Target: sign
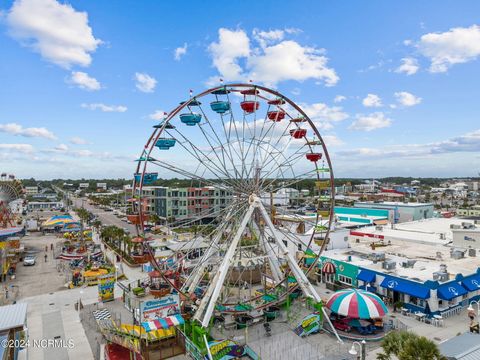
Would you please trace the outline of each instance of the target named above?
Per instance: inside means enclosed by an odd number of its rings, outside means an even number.
[[[225,340],[221,341],[209,342],[209,347],[213,360],[227,360],[231,359],[240,358],[244,355],[244,347],[230,340]],[[206,355],[205,359],[208,359],[208,355]]]
[[[320,314],[310,314],[303,319],[299,326],[297,326],[294,330],[294,331],[298,336],[302,337],[318,332],[322,327],[322,319]]]
[[[107,274],[109,275],[105,275],[98,277],[98,289],[99,301],[104,302],[106,302],[114,300],[115,275],[111,274]]]
[[[180,308],[179,306],[180,302],[178,294],[172,294],[158,299],[145,301],[141,303],[141,322],[150,321],[176,314],[180,312]]]

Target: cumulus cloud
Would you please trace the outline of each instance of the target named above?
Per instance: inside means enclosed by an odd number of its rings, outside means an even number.
[[[419,69],[419,67],[417,59],[411,57],[401,58],[401,65],[397,68],[395,70],[396,73],[404,73],[407,75],[412,75],[416,73]]]
[[[56,151],[65,152],[69,150],[69,147],[65,144],[60,144],[58,145],[54,148]]]
[[[174,52],[174,59],[178,61],[187,53],[188,44],[187,43],[183,43],[185,44],[181,47],[176,48]]]
[[[63,4],[53,0],[16,0],[7,14],[6,19],[10,35],[21,43],[37,52],[46,60],[62,67],[69,68],[74,65],[89,66],[92,60],[91,55],[101,43],[101,40],[95,38],[89,25],[87,13],[76,11],[70,4]]]
[[[122,105],[106,105],[102,103],[96,103],[88,104],[84,103],[80,105],[82,106],[80,107],[91,110],[100,110],[104,112],[123,112],[127,111],[127,107]]]
[[[362,100],[362,104],[366,107],[380,107],[382,106],[382,102],[380,97],[377,95],[373,94],[369,94]]]
[[[145,73],[140,73],[136,72],[134,77],[136,82],[136,88],[141,91],[146,93],[150,93],[153,92],[156,86],[157,82],[157,80],[149,75]]]
[[[34,150],[33,146],[29,144],[0,144],[0,150],[20,152],[23,153],[32,153]]]
[[[340,146],[344,144],[344,142],[335,135],[323,135],[322,138],[325,142],[328,147],[331,147]]]
[[[166,113],[162,110],[156,110],[151,114],[149,116],[150,119],[159,121],[165,118]]]
[[[220,28],[218,42],[211,43],[208,49],[212,57],[213,64],[222,78],[228,81],[234,81],[238,80],[245,81],[251,79],[275,87],[277,83],[290,80],[301,81],[312,79],[322,82],[327,86],[334,86],[339,79],[334,69],[327,66],[328,60],[323,49],[312,47],[305,47],[292,40],[285,39],[285,34],[292,34],[284,30],[278,30],[262,31],[255,29],[251,40],[244,30],[240,29],[234,30]]]
[[[401,92],[395,92],[394,95],[400,105],[407,107],[410,107],[418,104],[422,102],[422,98],[416,96],[408,92],[403,91]]]
[[[78,145],[81,145],[88,144],[88,141],[82,138],[78,137],[73,137],[70,139],[70,143]]]
[[[101,85],[99,81],[85,73],[85,72],[76,71],[71,73],[70,82],[75,85],[82,89],[84,89],[90,91],[95,91],[101,89]]]
[[[469,27],[462,27],[452,28],[448,31],[441,33],[429,33],[421,36],[420,40],[416,45],[420,53],[431,61],[429,71],[433,73],[446,72],[452,66],[456,64],[465,63],[476,59],[480,54],[480,26],[473,25]]]
[[[28,137],[37,137],[44,138],[52,140],[56,139],[56,137],[52,132],[47,129],[43,127],[37,128],[36,127],[24,128],[23,126],[16,123],[8,123],[6,124],[0,124],[0,132],[4,132],[12,135]]]
[[[335,95],[334,101],[335,103],[339,103],[347,99],[346,98],[346,97],[342,95],[337,95],[336,97]]]
[[[365,115],[357,115],[355,120],[349,127],[350,130],[367,131],[367,132],[382,128],[389,127],[393,121],[391,119],[387,118],[383,112],[376,112],[371,114]]]
[[[348,118],[350,116],[339,106],[331,106],[331,107],[324,103],[318,103],[308,104],[302,103],[299,104],[308,117],[313,121],[317,128],[321,130],[329,130],[333,128],[333,123],[342,121]]]

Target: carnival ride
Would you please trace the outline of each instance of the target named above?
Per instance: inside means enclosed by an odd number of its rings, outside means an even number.
[[[17,228],[19,224],[17,222],[19,219],[17,214],[15,214],[11,206],[13,202],[20,199],[24,193],[21,181],[16,179],[14,175],[8,175],[5,173],[0,174],[0,229],[7,231],[9,228],[14,233]]]
[[[252,84],[229,84],[210,89],[189,98],[167,114],[154,129],[137,160],[129,219],[137,228],[132,257],[139,264],[151,263],[156,272],[149,279],[160,290],[168,289],[181,295],[183,312],[190,311],[194,323],[207,330],[214,317],[232,316],[238,320],[247,318],[252,313],[272,312],[301,293],[314,304],[320,313],[324,313],[320,297],[308,279],[316,267],[319,256],[326,247],[333,216],[334,192],[333,172],[327,148],[313,120],[294,102],[275,90]],[[186,200],[172,201],[173,216],[166,219],[171,229],[200,223],[206,219],[214,225],[214,230],[206,236],[209,246],[196,260],[186,261],[190,252],[178,250],[171,262],[159,262],[143,228],[151,215],[150,204],[154,199],[146,189],[158,179],[160,173],[163,178],[185,178],[190,180]],[[314,193],[310,197],[316,211],[305,227],[305,219],[286,206],[274,206],[274,195],[283,189],[294,189],[297,194],[306,180],[315,183]],[[286,195],[285,205],[302,199]],[[230,202],[221,202],[221,194],[231,194]],[[286,218],[291,221],[279,221]]]

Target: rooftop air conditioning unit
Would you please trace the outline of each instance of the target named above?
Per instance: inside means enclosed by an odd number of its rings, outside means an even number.
[[[436,281],[443,282],[448,280],[449,278],[448,273],[444,272],[434,272],[433,275],[433,280]]]
[[[377,253],[372,253],[370,254],[370,258],[375,261],[381,261],[385,260],[385,253],[381,252],[375,252]]]
[[[439,234],[440,240],[446,240],[446,234],[445,233],[441,233]]]
[[[379,225],[380,226],[376,226],[375,229],[375,230],[379,231],[383,231],[383,226]]]
[[[455,259],[459,259],[464,258],[464,252],[459,250],[454,250],[451,254],[451,258]]]
[[[382,268],[386,270],[392,270],[396,268],[396,262],[393,260],[385,260],[382,264]]]
[[[416,260],[414,260],[408,259],[410,260],[406,260],[401,263],[401,266],[405,268],[413,268],[415,263],[416,263]]]
[[[474,249],[470,248],[469,250],[468,248],[468,256],[472,257],[476,257],[476,249]]]

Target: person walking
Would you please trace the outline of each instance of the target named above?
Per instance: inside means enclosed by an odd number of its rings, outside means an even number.
[[[47,256],[48,258],[47,254],[44,255],[45,261],[46,263],[47,261]]]
[[[9,291],[8,293],[8,287],[5,285],[4,289],[5,293],[5,299],[8,300],[8,295]]]
[[[51,243],[50,248],[52,252],[53,250],[53,243]]]

